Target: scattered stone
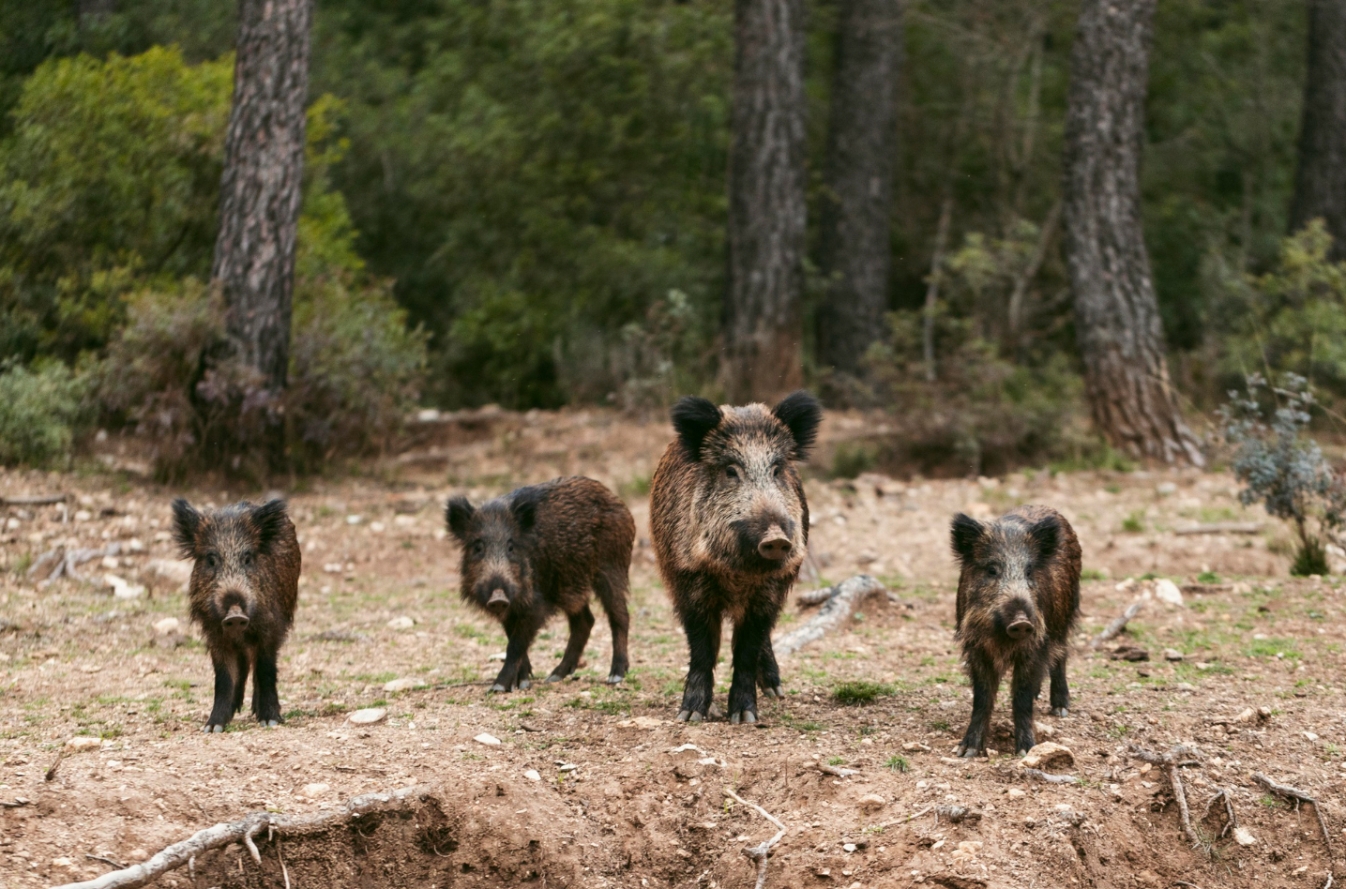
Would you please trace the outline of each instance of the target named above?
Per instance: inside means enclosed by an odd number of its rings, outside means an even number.
[[[1068,768],[1074,765],[1074,759],[1072,751],[1068,748],[1060,744],[1048,741],[1037,744],[1025,754],[1022,764],[1025,768],[1048,769]]]
[[[1049,739],[1055,736],[1055,727],[1044,723],[1034,722],[1034,732],[1037,737]]]
[[[1158,496],[1165,497],[1173,495],[1177,490],[1177,485],[1169,481],[1158,483],[1155,489]]]
[[[668,721],[652,717],[644,716],[636,716],[631,719],[619,721],[616,726],[620,727],[655,728],[669,723]]]
[[[114,597],[120,599],[136,599],[143,595],[146,590],[145,586],[132,584],[117,575],[109,573],[104,575],[105,584],[112,589]]]
[[[388,621],[387,628],[398,631],[411,629],[415,624],[414,619],[408,616],[399,616]]]
[[[1132,662],[1150,661],[1150,656],[1148,650],[1138,646],[1127,644],[1123,644],[1115,648],[1109,655],[1110,660],[1122,660]]]
[[[1257,841],[1250,831],[1243,827],[1238,827],[1233,830],[1233,837],[1238,844],[1242,846],[1249,846],[1254,845]]]
[[[338,562],[323,563],[322,569],[325,573],[336,574],[342,573],[344,567],[342,563]]]
[[[153,628],[158,635],[167,635],[179,631],[181,624],[177,617],[166,617],[154,623]]]
[[[1018,799],[1023,798],[1027,795],[1025,791],[1019,788],[1009,788],[1006,792],[1007,796],[1012,799]]]
[[[149,859],[149,853],[145,850],[140,848],[136,848],[129,851],[126,856],[129,861],[144,861]]]
[[[931,748],[926,744],[919,742],[905,742],[902,746],[903,750],[907,752],[930,752]]]
[[[1184,657],[1183,653],[1171,648],[1165,648],[1163,654],[1165,660],[1171,662],[1179,662],[1183,661]]]
[[[52,867],[67,869],[75,869],[75,864],[74,860],[68,857],[59,857],[52,859],[51,864]]]
[[[881,809],[886,805],[886,800],[881,796],[875,793],[871,793],[863,796],[859,799],[859,805],[862,810],[872,813]]]
[[[858,848],[856,844],[852,843],[844,843],[842,847],[845,852],[850,853],[855,852]]]
[[[1320,738],[1317,734],[1311,731],[1304,731],[1303,734],[1304,738],[1310,742],[1315,742]]]
[[[348,525],[359,525],[363,520],[363,515],[352,514],[351,515],[347,515],[345,520]]]
[[[1173,581],[1166,578],[1160,578],[1154,582],[1154,597],[1164,603],[1182,607],[1184,603],[1181,591]]]
[[[101,739],[87,736],[76,736],[68,739],[64,745],[66,750],[73,752],[79,752],[100,749],[102,744]]]
[[[541,775],[537,770],[529,769],[524,772],[524,777],[531,781],[537,782],[541,780]]]
[[[306,784],[303,788],[303,795],[310,798],[316,798],[326,794],[331,790],[330,785],[319,782]]]
[[[482,733],[476,736],[475,736],[473,740],[484,745],[491,746],[500,746],[502,743],[500,739],[488,733]]]
[[[386,692],[399,692],[426,687],[426,683],[418,679],[412,678],[398,678],[385,683],[383,687]]]
[[[570,763],[560,763],[558,766],[558,772],[566,773],[575,771],[578,767],[576,764]]]
[[[506,660],[506,652],[492,653],[488,658],[488,662],[495,662],[497,661],[502,662]]]
[[[367,708],[355,711],[348,716],[348,721],[357,725],[371,725],[376,724],[384,720],[387,715],[387,710],[383,708]]]

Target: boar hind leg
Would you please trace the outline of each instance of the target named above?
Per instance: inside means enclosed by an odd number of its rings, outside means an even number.
[[[689,665],[681,708],[677,716],[679,722],[700,722],[706,718],[711,705],[713,694],[714,670],[719,653],[722,619],[720,612],[698,612],[682,615],[683,625],[689,648]]]
[[[1030,660],[1016,664],[1012,684],[1012,705],[1016,753],[1025,753],[1035,745],[1033,718],[1034,703],[1039,694],[1047,665],[1038,660]]]
[[[984,656],[974,653],[967,653],[968,672],[973,692],[973,707],[969,725],[962,742],[955,751],[958,756],[972,758],[984,753],[1000,677],[992,663]]]
[[[508,640],[505,662],[490,690],[492,693],[512,691],[516,688],[528,688],[530,684],[531,664],[528,658],[529,648],[540,627],[540,621],[532,614],[517,620],[507,620],[505,627]]]
[[[547,678],[546,682],[557,682],[569,676],[577,668],[595,621],[592,611],[586,603],[578,612],[569,615],[569,640],[561,661]]]
[[[237,679],[238,659],[234,651],[212,653],[212,660],[215,674],[214,697],[211,713],[203,730],[207,732],[223,732],[235,713],[234,702],[236,697],[235,688],[242,685]]]
[[[729,716],[731,724],[749,724],[757,722],[757,710],[756,687],[764,647],[769,645],[773,615],[749,611],[735,628],[733,636],[733,675],[729,695]]]
[[[595,578],[594,584],[595,592],[603,606],[609,621],[612,638],[612,660],[607,682],[613,684],[622,682],[629,667],[628,642],[630,617],[627,604],[628,578],[625,570],[614,570],[610,572],[600,572]]]
[[[255,666],[252,710],[259,723],[273,727],[280,724],[283,720],[281,713],[277,684],[277,652],[269,649],[258,649]]]
[[[776,661],[770,637],[768,635],[762,646],[757,669],[757,683],[763,693],[769,697],[783,698],[779,668]]]
[[[1050,711],[1053,716],[1062,717],[1067,716],[1070,704],[1070,696],[1066,673],[1067,657],[1063,653],[1053,664],[1050,675]]]

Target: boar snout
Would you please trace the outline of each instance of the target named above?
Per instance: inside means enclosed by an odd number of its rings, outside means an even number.
[[[758,553],[764,558],[775,561],[782,561],[788,557],[792,549],[792,543],[779,524],[772,524],[763,535],[757,546]]]
[[[498,587],[492,590],[489,598],[486,604],[489,609],[496,610],[507,608],[509,604],[509,599],[505,592],[502,588]]]
[[[1020,616],[1013,621],[1007,628],[1007,633],[1013,640],[1021,640],[1033,634],[1033,625],[1026,617]]]
[[[1035,611],[1031,603],[1021,600],[1010,602],[1001,612],[999,616],[999,622],[1010,639],[1017,642],[1030,637],[1036,633],[1035,617]]]
[[[228,630],[240,631],[246,629],[250,622],[250,619],[239,604],[232,604],[229,608],[225,616],[222,621],[224,628]]]

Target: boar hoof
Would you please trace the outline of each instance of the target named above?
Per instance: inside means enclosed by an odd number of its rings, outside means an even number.
[[[275,719],[264,720],[263,724],[265,727],[272,728],[276,727],[280,724],[280,720]]]
[[[772,687],[766,687],[762,689],[763,693],[768,697],[772,697],[782,699],[784,697],[782,689],[779,685]]]
[[[490,688],[488,693],[506,693],[508,690],[502,683],[496,683]]]
[[[220,724],[208,724],[203,727],[203,732],[210,733],[219,733],[223,732],[225,727]]]
[[[1070,714],[1068,708],[1064,707],[1059,707],[1050,709],[1050,715],[1057,717],[1066,717]]]
[[[973,759],[980,755],[983,751],[976,748],[969,747],[965,745],[961,744],[955,749],[955,755],[962,758]]]
[[[530,679],[525,679],[519,681],[516,686],[518,690],[527,690],[531,688],[532,683]]]
[[[704,717],[701,713],[685,710],[681,710],[677,717],[677,722],[684,722],[694,724],[703,723]]]
[[[554,683],[562,681],[565,677],[564,675],[557,672],[553,672],[547,676],[545,681],[548,683]]]
[[[620,684],[624,679],[624,675],[612,674],[606,679],[606,684],[613,685]]]
[[[740,724],[753,724],[757,722],[757,716],[753,711],[747,710],[731,712],[730,719],[730,723],[735,725]]]

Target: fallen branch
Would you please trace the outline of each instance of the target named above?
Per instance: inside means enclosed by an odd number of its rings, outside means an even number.
[[[1059,784],[1075,784],[1080,782],[1076,776],[1047,773],[1041,770],[1032,768],[1025,768],[1021,770],[1025,776],[1048,783]]]
[[[29,805],[31,801],[29,799],[22,797],[16,797],[13,802],[0,800],[0,808],[19,808]]]
[[[829,599],[836,594],[836,587],[823,587],[815,589],[799,591],[796,595],[796,602],[799,607],[810,607],[821,604]]]
[[[251,855],[260,863],[260,856],[251,838],[265,828],[281,835],[298,835],[322,829],[376,810],[405,806],[430,791],[428,785],[417,785],[385,793],[371,793],[353,798],[340,808],[308,815],[278,815],[268,812],[255,812],[238,821],[218,824],[200,831],[188,839],[167,847],[143,863],[111,872],[93,880],[68,884],[56,889],[129,889],[146,885],[165,873],[182,867],[204,852],[234,843],[241,843],[247,846]]]
[[[1176,529],[1174,533],[1179,536],[1217,534],[1259,534],[1263,529],[1263,524],[1256,522],[1249,523],[1227,522],[1203,524]]]
[[[1209,817],[1211,809],[1217,801],[1223,800],[1227,820],[1224,827],[1219,834],[1219,838],[1223,838],[1230,830],[1238,828],[1238,820],[1232,804],[1231,794],[1228,789],[1222,788],[1213,796],[1206,806],[1203,818]]]
[[[820,639],[828,632],[840,626],[850,615],[855,607],[870,595],[885,592],[885,587],[873,576],[861,574],[852,577],[827,590],[829,594],[817,614],[805,624],[775,640],[772,647],[777,658],[787,657],[804,646]]]
[[[817,762],[816,765],[819,770],[826,774],[840,778],[844,778],[860,774],[859,770],[837,767],[821,762]]]
[[[117,869],[125,869],[125,865],[123,865],[117,861],[107,857],[86,853],[85,858],[89,860],[105,863]]]
[[[1263,774],[1255,773],[1252,779],[1272,793],[1293,801],[1297,812],[1300,803],[1307,803],[1313,806],[1321,829],[1329,860],[1329,876],[1328,885],[1331,885],[1331,867],[1332,849],[1328,827],[1321,806],[1317,800],[1306,792],[1293,787],[1275,782]]]
[[[753,809],[763,817],[779,828],[778,832],[772,837],[753,847],[745,847],[742,852],[751,860],[756,862],[758,870],[756,889],[761,889],[765,884],[768,858],[772,849],[784,836],[787,830],[784,824],[760,806],[743,799],[731,789],[726,787],[722,790],[726,796],[739,803]]]
[[[1108,624],[1103,631],[1092,640],[1090,648],[1095,649],[1104,642],[1116,637],[1124,630],[1127,624],[1143,607],[1143,600],[1136,600],[1123,613]]]
[[[1199,764],[1200,753],[1187,745],[1175,745],[1167,754],[1158,754],[1133,745],[1129,749],[1130,755],[1143,761],[1162,767],[1166,772],[1175,800],[1178,804],[1181,823],[1184,833],[1193,847],[1202,849],[1209,853],[1209,846],[1201,840],[1192,824],[1185,789],[1180,776],[1179,770],[1182,766]],[[1184,760],[1180,757],[1191,757]]]
[[[70,501],[74,499],[74,494],[58,494],[56,495],[41,495],[10,497],[0,497],[0,507],[11,506],[32,506],[53,505]]]
[[[29,568],[26,575],[29,578],[39,575],[43,570],[54,564],[43,580],[38,582],[37,587],[45,587],[62,577],[69,577],[81,583],[91,582],[77,571],[78,566],[91,560],[120,554],[122,545],[118,542],[111,542],[104,547],[96,548],[80,548],[67,551],[62,545],[39,556]]]

